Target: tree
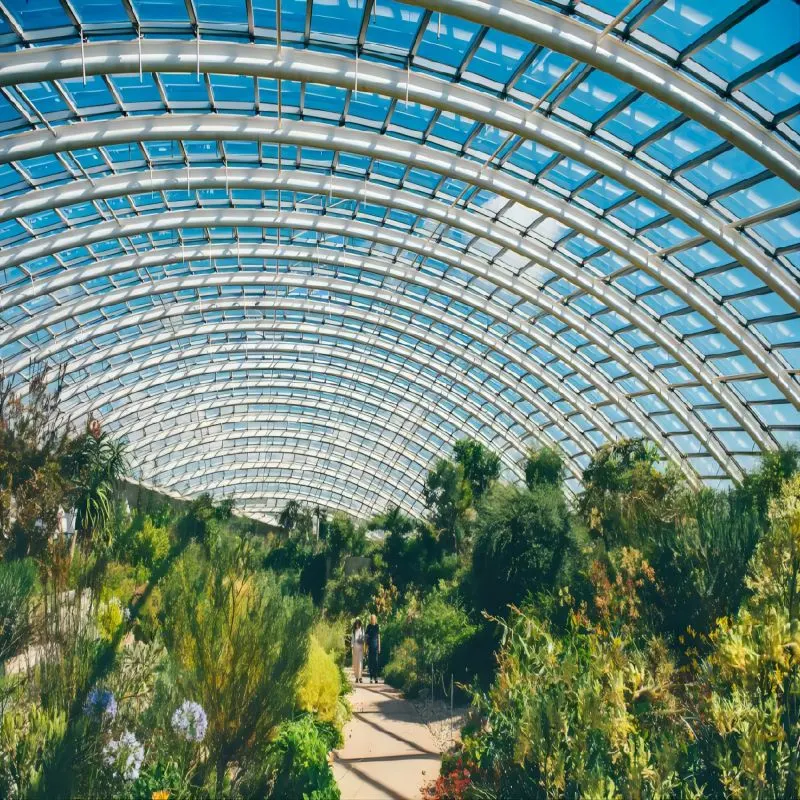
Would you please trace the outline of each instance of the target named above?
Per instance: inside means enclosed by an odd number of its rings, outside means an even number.
[[[500,458],[479,442],[470,438],[464,438],[456,442],[454,446],[455,461],[462,467],[464,476],[470,488],[473,501],[477,503],[495,480],[499,477],[500,469]]]
[[[357,528],[350,517],[342,512],[336,512],[324,525],[321,530],[321,535],[324,539],[327,553],[330,559],[332,568],[336,570],[346,555],[362,555],[366,546],[366,539],[363,530]]]
[[[281,512],[278,519],[279,526],[287,533],[294,533],[305,539],[309,539],[313,532],[313,516],[311,510],[297,501],[291,499],[286,505]]]
[[[495,614],[504,614],[508,605],[521,603],[527,596],[553,589],[570,542],[570,518],[565,499],[560,489],[545,485],[527,491],[505,485],[497,485],[489,492],[479,509],[473,553],[471,582],[476,596],[477,607]]]
[[[68,444],[68,429],[57,411],[64,371],[60,370],[51,389],[46,382],[46,373],[43,367],[34,371],[28,385],[28,394],[23,402],[9,378],[0,377],[0,551],[12,550],[21,555],[39,555],[57,530],[59,509],[70,486],[59,466]]]
[[[301,504],[295,500],[289,500],[282,510],[278,518],[278,524],[287,533],[291,531],[296,527],[303,509]]]
[[[557,486],[561,484],[564,466],[562,455],[555,448],[544,447],[538,450],[531,450],[528,455],[525,466],[525,480],[529,490],[541,484]]]
[[[210,493],[204,493],[193,499],[178,525],[178,533],[180,538],[186,540],[192,538],[202,541],[208,542],[211,534],[217,529],[218,523],[225,522],[231,518],[235,502],[233,498],[226,498],[216,505]]]
[[[383,529],[391,534],[396,533],[402,536],[409,534],[414,528],[414,520],[403,513],[398,505],[389,505],[383,513],[375,515],[370,521],[368,525],[368,530]]]
[[[766,524],[771,501],[780,495],[785,481],[790,478],[800,470],[800,451],[793,447],[762,453],[759,468],[745,475],[742,485],[733,492],[742,509],[755,509],[762,523]]]
[[[424,501],[433,524],[446,541],[453,543],[454,552],[459,552],[466,512],[472,505],[472,494],[468,483],[465,479],[462,466],[447,459],[439,458],[429,472],[423,488]]]
[[[127,470],[126,445],[124,441],[112,439],[105,433],[95,434],[88,431],[70,443],[69,450],[63,461],[63,468],[73,485],[71,492],[72,502],[76,510],[76,533],[71,544],[71,556],[79,532],[90,539],[104,530],[112,514],[112,492]]]
[[[674,526],[666,526],[654,532],[653,566],[658,577],[658,595],[653,605],[661,613],[663,630],[674,638],[686,636],[689,629],[701,637],[708,636],[718,619],[735,614],[746,594],[745,578],[750,560],[758,542],[761,531],[757,510],[750,505],[742,508],[734,492],[717,492],[705,489],[687,498],[685,512],[676,521]]]
[[[608,549],[622,544],[635,545],[650,538],[659,525],[673,522],[680,509],[683,486],[681,479],[671,466],[662,471],[657,468],[660,460],[659,452],[654,445],[643,439],[625,439],[603,445],[597,452],[583,474],[584,491],[579,500],[579,510],[586,522],[591,533],[601,538]]]

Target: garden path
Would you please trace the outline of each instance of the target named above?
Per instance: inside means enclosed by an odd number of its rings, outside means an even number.
[[[383,683],[374,684],[366,683],[354,685],[350,699],[354,715],[344,730],[345,745],[333,754],[333,772],[341,792],[342,800],[420,800],[422,787],[438,777],[441,758],[440,749],[434,736],[412,703],[404,699],[398,691]]]

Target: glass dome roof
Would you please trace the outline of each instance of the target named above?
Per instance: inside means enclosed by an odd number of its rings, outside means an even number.
[[[74,421],[93,413],[113,434],[129,437],[137,478],[187,496],[207,490],[260,517],[295,498],[363,516],[392,502],[418,514],[425,470],[461,436],[473,436],[501,452],[506,478],[519,477],[526,450],[549,443],[565,452],[573,492],[592,453],[606,441],[634,435],[652,438],[693,484],[737,481],[761,451],[800,440],[800,6],[793,0],[596,0],[590,3],[511,0],[0,0],[0,355],[4,372],[24,387],[38,365],[66,370],[62,406]]]

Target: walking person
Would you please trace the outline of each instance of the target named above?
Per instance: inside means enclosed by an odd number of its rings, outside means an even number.
[[[356,619],[352,631],[351,637],[352,665],[354,677],[356,683],[362,683],[363,679],[362,675],[365,637],[360,618]]]
[[[366,638],[370,683],[378,683],[378,662],[381,648],[380,637],[380,631],[376,615],[372,614],[370,617],[370,622],[366,629]]]

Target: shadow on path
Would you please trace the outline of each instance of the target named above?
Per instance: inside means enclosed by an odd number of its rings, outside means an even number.
[[[392,688],[383,684],[363,685],[354,685],[350,699],[354,710],[353,718],[345,728],[345,744],[334,756],[333,770],[344,800],[417,800],[423,787],[438,776],[441,758],[435,739],[413,705]]]

